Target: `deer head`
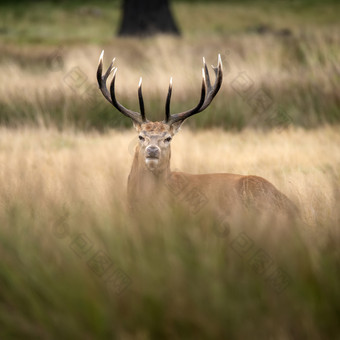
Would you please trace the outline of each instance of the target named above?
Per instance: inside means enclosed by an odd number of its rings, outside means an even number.
[[[117,101],[115,93],[115,87],[117,68],[113,66],[115,60],[114,58],[104,75],[102,74],[103,66],[103,60],[104,50],[99,57],[99,63],[97,71],[97,79],[100,90],[106,99],[120,112],[131,119],[139,135],[139,144],[136,150],[139,159],[149,171],[156,173],[165,170],[169,168],[170,154],[170,145],[172,138],[178,131],[183,122],[189,117],[198,113],[207,108],[221,87],[223,75],[221,58],[218,54],[218,64],[216,67],[212,66],[216,77],[214,84],[211,85],[208,69],[203,57],[202,79],[201,94],[199,102],[194,108],[177,114],[170,114],[170,103],[172,91],[172,79],[171,77],[165,107],[165,120],[157,122],[151,122],[146,119],[142,90],[142,78],[140,78],[138,89],[138,94],[140,109],[140,113],[127,109]],[[113,78],[110,85],[110,92],[107,88],[106,84],[108,77],[113,72]]]

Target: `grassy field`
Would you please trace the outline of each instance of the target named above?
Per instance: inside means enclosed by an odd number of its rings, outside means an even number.
[[[3,28],[0,38],[0,123],[15,127],[23,122],[35,125],[56,125],[60,127],[74,125],[82,129],[104,129],[108,127],[129,126],[128,120],[116,119],[111,107],[104,102],[97,88],[95,74],[99,55],[103,48],[106,52],[106,65],[115,57],[119,70],[117,91],[124,104],[137,109],[137,87],[139,76],[143,76],[146,108],[150,116],[156,119],[163,119],[165,98],[170,75],[174,79],[173,112],[182,111],[197,102],[199,94],[202,55],[210,63],[217,64],[217,54],[221,53],[225,74],[223,87],[218,98],[205,114],[189,121],[190,126],[201,127],[223,126],[227,129],[239,130],[250,126],[265,127],[295,125],[309,128],[328,123],[338,123],[340,119],[339,107],[340,80],[339,76],[340,46],[340,27],[336,19],[338,4],[333,3],[305,5],[282,3],[238,4],[174,3],[174,11],[183,31],[183,38],[160,37],[140,40],[115,38],[114,33],[118,26],[119,7],[114,5],[107,9],[108,4],[100,2],[98,6],[56,4],[38,2],[27,11],[26,6],[4,7],[0,14]]]
[[[0,18],[0,339],[309,339],[339,339],[340,289],[340,228],[340,28],[338,17],[340,6],[336,1],[297,1],[259,1],[173,2],[173,9],[182,31],[182,38],[160,36],[146,39],[121,39],[114,36],[119,20],[119,2],[59,1],[1,3]],[[118,67],[117,96],[129,108],[138,110],[137,89],[139,77],[143,75],[143,92],[148,118],[162,121],[169,78],[173,77],[172,113],[182,111],[196,104],[199,97],[202,55],[209,64],[216,64],[220,52],[224,67],[224,80],[221,90],[208,110],[188,120],[172,143],[172,169],[194,173],[226,172],[262,176],[270,181],[299,207],[302,217],[297,221],[260,220],[260,216],[242,217],[230,224],[219,217],[178,207],[136,220],[130,216],[126,203],[126,183],[137,139],[131,123],[104,100],[96,85],[95,74],[101,49],[105,49],[104,68],[114,56]]]
[[[333,339],[339,332],[337,316],[340,300],[338,287],[339,269],[339,230],[340,128],[327,127],[309,131],[292,128],[286,131],[228,133],[218,130],[195,133],[186,129],[174,139],[172,167],[194,173],[222,171],[263,176],[271,181],[301,208],[302,223],[282,225],[244,220],[235,225],[225,225],[212,217],[180,212],[169,216],[157,211],[152,219],[136,221],[131,219],[126,209],[126,181],[132,159],[136,137],[134,133],[111,131],[105,134],[25,128],[20,130],[0,129],[1,159],[0,186],[1,208],[1,292],[1,339],[28,338],[142,339],[213,338]]]

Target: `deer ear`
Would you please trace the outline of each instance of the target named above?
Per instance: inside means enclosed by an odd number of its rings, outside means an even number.
[[[140,132],[141,130],[141,124],[134,121],[133,120],[133,125],[137,132]]]
[[[178,121],[172,124],[171,125],[171,131],[173,135],[177,134],[179,132],[182,125],[184,121],[183,119],[182,121]]]

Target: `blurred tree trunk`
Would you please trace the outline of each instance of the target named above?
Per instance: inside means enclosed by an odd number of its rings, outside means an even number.
[[[118,32],[118,36],[148,36],[160,33],[172,34],[179,35],[180,33],[171,12],[168,0],[123,0],[123,16],[120,28]]]

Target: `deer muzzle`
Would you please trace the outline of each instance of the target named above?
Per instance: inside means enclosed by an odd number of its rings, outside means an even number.
[[[158,160],[160,156],[160,149],[159,147],[154,145],[149,145],[145,150],[145,155],[146,159],[156,159]]]

